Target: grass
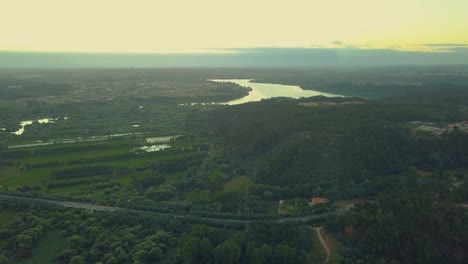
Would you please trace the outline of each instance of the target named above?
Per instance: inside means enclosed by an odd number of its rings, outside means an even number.
[[[15,211],[9,210],[2,210],[0,213],[0,228],[4,228],[7,224],[17,217],[17,213]]]
[[[311,228],[312,241],[311,252],[309,255],[309,263],[323,263],[326,258],[326,252],[321,243],[318,236],[317,232]],[[340,242],[335,239],[331,234],[327,232],[325,228],[322,228],[320,232],[321,232],[323,238],[330,251],[330,258],[328,263],[341,263],[341,258],[337,252],[341,246]]]
[[[337,251],[337,250],[340,246],[340,244],[324,227],[321,231],[322,236],[326,242],[330,250],[331,254],[332,254]]]
[[[211,201],[211,194],[209,190],[195,190],[185,194],[184,200],[197,203],[207,202]]]
[[[326,242],[329,248],[331,256],[330,257],[330,263],[339,263],[339,257],[337,252],[338,250],[341,246],[340,242],[335,239],[330,233],[329,234],[325,228],[321,230],[321,232],[322,236]]]
[[[2,183],[9,180],[17,175],[20,171],[18,167],[14,166],[1,166],[0,169],[0,183]]]
[[[18,163],[26,163],[32,165],[38,165],[53,162],[68,163],[85,159],[87,160],[100,159],[98,158],[104,159],[108,156],[111,161],[113,156],[131,153],[133,148],[141,145],[134,139],[115,140],[110,140],[95,142],[87,142],[68,144],[62,144],[16,149],[11,150],[11,152],[22,151],[27,151],[31,154],[25,157],[11,158]],[[93,147],[90,149],[86,149],[86,147]]]
[[[326,258],[326,252],[321,243],[316,232],[316,231],[311,228],[310,227],[311,244],[310,249],[311,249],[308,255],[308,263],[323,263]]]
[[[127,186],[131,184],[132,182],[132,177],[130,176],[127,176],[119,178],[118,182],[123,186]]]
[[[61,187],[48,189],[48,193],[51,194],[71,194],[79,192],[84,187],[88,186],[90,184],[86,183],[81,183],[83,184],[79,184]]]
[[[48,151],[52,150],[59,151],[65,149],[72,149],[78,147],[94,146],[98,145],[107,146],[118,146],[124,144],[134,144],[136,139],[118,138],[112,138],[114,139],[108,138],[110,139],[99,140],[101,141],[95,141],[67,143],[59,143],[41,146],[28,147],[20,148],[15,148],[11,149],[12,152],[17,151],[25,150],[42,151]],[[38,143],[35,141],[19,141],[11,145],[31,144]],[[73,139],[62,139],[65,140],[79,140],[79,138],[75,138]]]
[[[141,171],[135,172],[128,176],[129,177],[136,180],[142,180],[151,177],[154,173],[154,171],[150,169],[146,169]]]
[[[180,179],[184,177],[186,173],[186,171],[182,171],[182,172],[171,173],[165,174],[164,175],[165,178],[167,183],[171,183],[175,182]]]
[[[336,207],[338,209],[344,209],[348,208],[354,204],[361,202],[367,201],[363,199],[351,199],[349,200],[340,200],[334,201],[332,205]]]
[[[17,176],[8,180],[8,181],[4,182],[4,187],[9,188],[15,189],[20,187],[24,185],[33,186],[44,186],[43,182],[42,184],[42,180],[44,180],[49,179],[50,175],[50,169],[48,168],[42,168],[40,169],[28,170],[21,173]]]
[[[232,191],[239,190],[248,191],[249,189],[253,184],[253,182],[249,177],[245,176],[238,176],[225,183],[223,187],[223,191]]]
[[[131,148],[125,147],[127,148],[118,148],[99,151],[93,150],[84,151],[80,152],[63,154],[59,155],[50,155],[36,156],[30,157],[24,160],[24,162],[33,165],[38,165],[49,162],[55,162],[68,163],[72,161],[78,161],[84,159],[101,158],[113,156],[113,155],[126,154],[131,152]]]
[[[50,173],[52,170],[77,167],[81,167],[84,165],[76,165],[74,166],[67,166],[53,167],[32,169],[25,171],[21,173],[16,177],[11,178],[3,183],[4,187],[14,189],[19,188],[25,185],[32,186],[39,186],[43,189],[47,189],[46,186],[48,181],[50,181]],[[85,165],[107,165],[111,166],[115,168],[130,168],[139,166],[151,162],[158,160],[158,157],[150,156],[141,157],[135,156],[136,157],[122,160],[107,162],[89,163]]]
[[[58,263],[56,260],[60,253],[67,245],[67,240],[62,236],[58,230],[52,230],[54,231],[47,232],[38,242],[34,247],[32,251],[32,257],[22,261],[18,262],[18,264],[34,264],[41,263],[45,264],[52,263]]]

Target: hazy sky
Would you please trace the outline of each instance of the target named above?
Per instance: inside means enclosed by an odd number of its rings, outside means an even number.
[[[284,0],[71,0],[0,0],[0,51],[57,51],[163,53],[207,51],[225,51],[230,49],[259,47],[364,48],[423,50],[445,50],[468,45],[468,0]]]

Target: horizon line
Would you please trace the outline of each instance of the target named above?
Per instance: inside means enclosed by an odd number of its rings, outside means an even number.
[[[359,51],[385,51],[412,52],[435,53],[455,52],[460,51],[460,49],[468,48],[468,44],[460,43],[461,44],[445,43],[427,43],[401,47],[374,47],[367,45],[352,45],[318,46],[314,45],[304,46],[297,46],[293,47],[289,46],[263,46],[241,47],[217,48],[208,48],[188,50],[178,51],[168,51],[164,52],[160,51],[95,51],[73,50],[33,50],[11,49],[0,49],[0,53],[39,53],[62,54],[104,54],[119,55],[123,54],[136,55],[143,54],[150,55],[164,55],[191,54],[215,55],[238,54],[246,51],[265,50],[318,50],[345,50],[350,51],[354,50]],[[426,49],[414,49],[409,47],[426,47]]]

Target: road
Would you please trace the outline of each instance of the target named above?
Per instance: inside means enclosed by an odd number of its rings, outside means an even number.
[[[212,223],[219,225],[243,225],[259,220],[257,219],[246,219],[224,218],[220,218],[200,216],[193,214],[171,213],[164,213],[147,210],[131,209],[119,207],[98,205],[87,203],[79,202],[63,201],[17,196],[4,194],[0,194],[0,199],[18,200],[44,203],[57,205],[69,208],[75,208],[99,211],[114,212],[119,211],[123,211],[141,213],[152,213],[157,215],[166,216],[193,222],[202,222],[208,224]],[[299,217],[276,218],[268,219],[261,219],[264,221],[278,224],[287,223],[305,223],[311,220],[322,218],[329,214],[340,213],[341,211],[330,213],[326,213],[318,215]]]
[[[315,230],[323,248],[325,249],[327,255],[325,260],[324,263],[328,263],[331,255],[330,250],[323,237],[321,231],[323,229],[322,225],[321,227],[312,227],[314,228],[311,228]]]
[[[61,201],[52,200],[36,198],[25,197],[0,194],[0,198],[7,199],[11,199],[28,201],[41,202],[46,203],[53,204],[70,208],[77,208],[93,210],[100,211],[108,211],[110,212],[119,210],[123,209],[118,207],[104,206],[92,204],[79,202]]]

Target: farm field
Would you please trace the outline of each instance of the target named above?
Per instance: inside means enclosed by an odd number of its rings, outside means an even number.
[[[148,143],[141,137],[126,137],[104,140],[97,142],[87,142],[67,144],[57,144],[9,149],[4,155],[9,158],[10,165],[1,167],[1,173],[0,184],[5,191],[35,192],[54,195],[69,194],[93,195],[92,186],[100,184],[126,186],[132,183],[132,179],[141,180],[151,175],[151,168],[145,168],[154,163],[193,156],[199,150],[201,145],[183,138],[171,140],[164,138],[165,143],[169,148],[151,152],[143,151],[141,146],[156,145],[161,143]],[[168,180],[178,179],[176,174],[167,176]],[[86,188],[90,193],[83,192]]]

